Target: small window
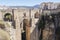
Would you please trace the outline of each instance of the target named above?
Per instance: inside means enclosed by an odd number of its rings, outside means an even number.
[[[37,11],[34,15],[35,18],[39,18],[40,15]]]
[[[45,11],[46,10],[48,9],[48,5],[45,4],[44,7]]]

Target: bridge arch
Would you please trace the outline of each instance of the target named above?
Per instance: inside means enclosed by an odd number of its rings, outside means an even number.
[[[11,13],[6,13],[4,16],[4,21],[12,21],[12,17]]]

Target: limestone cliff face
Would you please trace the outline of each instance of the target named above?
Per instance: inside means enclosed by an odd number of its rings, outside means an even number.
[[[0,29],[0,40],[10,40],[10,36],[8,32],[7,32],[2,29]]]

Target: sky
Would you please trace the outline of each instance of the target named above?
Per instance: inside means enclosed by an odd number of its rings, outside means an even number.
[[[33,6],[39,4],[43,2],[60,2],[60,0],[0,0],[0,5],[4,6],[2,5],[9,6]]]

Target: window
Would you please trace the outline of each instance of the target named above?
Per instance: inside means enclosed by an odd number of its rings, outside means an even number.
[[[45,11],[46,10],[48,9],[48,5],[45,4],[44,7]]]

